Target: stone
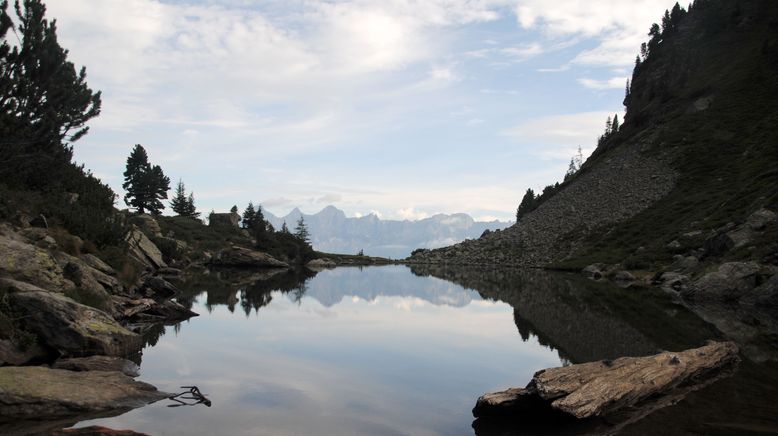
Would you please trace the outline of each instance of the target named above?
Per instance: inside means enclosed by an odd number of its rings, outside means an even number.
[[[162,237],[161,229],[158,223],[154,217],[148,214],[141,214],[132,217],[130,222],[136,225],[147,235],[154,237]]]
[[[740,360],[738,356],[739,349],[734,342],[714,342],[702,347],[678,352],[666,352],[644,357],[623,357],[613,360],[570,365],[537,371],[525,389],[513,389],[480,397],[473,412],[476,417],[483,417],[496,412],[504,415],[512,408],[517,414],[527,411],[531,413],[538,408],[534,404],[545,402],[553,408],[579,419],[601,416],[608,416],[618,412],[634,410],[646,402],[655,401],[663,396],[673,395],[675,391],[690,384],[696,384],[706,379],[712,379],[733,368]],[[674,396],[674,402],[681,399]]]
[[[685,256],[677,255],[673,257],[674,262],[670,265],[670,269],[677,271],[689,271],[694,270],[699,267],[699,261],[696,257],[692,256]]]
[[[22,348],[18,346],[10,340],[6,339],[0,339],[0,366],[8,364],[9,365],[21,365],[28,364],[32,362],[45,360],[49,356],[48,352],[36,343]]]
[[[720,265],[717,271],[705,274],[692,284],[689,289],[682,293],[683,297],[697,302],[712,301],[737,301],[744,295],[756,287],[758,276],[760,269],[759,265],[753,262],[730,262]]]
[[[706,256],[719,256],[725,253],[734,247],[735,243],[726,232],[719,232],[704,241],[703,248]]]
[[[223,249],[216,253],[209,262],[214,265],[239,267],[258,267],[285,268],[289,265],[276,259],[265,253],[236,246]]]
[[[613,275],[613,280],[619,282],[631,282],[636,280],[636,279],[631,273],[627,271],[622,270],[617,272]]]
[[[732,249],[735,249],[743,247],[751,243],[754,237],[754,232],[748,227],[746,226],[727,232],[726,235],[732,242]]]
[[[114,268],[113,268],[96,256],[92,254],[84,254],[80,256],[81,260],[91,267],[107,275],[114,276],[117,274]]]
[[[79,372],[36,366],[26,367],[0,367],[0,419],[24,420],[22,419],[49,420],[95,412],[125,411],[143,406],[169,396],[170,394],[158,391],[153,385],[137,381],[117,371],[87,371]]]
[[[167,264],[164,262],[162,254],[157,246],[139,229],[133,224],[125,236],[125,242],[127,246],[130,257],[151,269],[155,270],[160,268],[167,267]]]
[[[44,228],[30,227],[19,231],[19,234],[25,238],[31,243],[43,249],[57,249],[57,242],[48,234],[48,230]]]
[[[775,224],[778,220],[778,215],[774,212],[764,208],[758,210],[750,215],[746,220],[746,225],[751,229],[756,231],[760,231],[765,229],[768,225]]]
[[[321,258],[317,259],[314,259],[307,263],[306,267],[310,269],[322,269],[333,268],[337,266],[336,262],[328,258]]]
[[[146,279],[143,285],[147,292],[147,296],[151,297],[155,297],[159,299],[165,299],[173,297],[178,293],[178,289],[168,281],[158,276],[153,276]]]
[[[682,244],[678,241],[676,240],[674,240],[672,241],[666,245],[666,249],[667,248],[674,251],[682,248]]]
[[[595,280],[600,280],[603,276],[602,268],[604,268],[604,264],[591,264],[582,269],[582,274],[586,277]]]
[[[139,376],[139,366],[133,362],[129,360],[117,357],[105,356],[90,356],[79,358],[65,358],[57,360],[51,367],[55,369],[61,369],[71,371],[118,371],[130,377],[135,377]]]
[[[37,334],[41,342],[67,356],[86,356],[96,354],[115,356],[127,356],[141,349],[142,343],[140,336],[131,332],[120,325],[110,316],[104,312],[78,303],[63,295],[39,289],[27,289],[21,292],[10,293],[7,298],[12,308],[24,316],[22,323],[27,330]]]
[[[90,426],[86,427],[61,429],[62,430],[55,430],[49,433],[49,436],[151,436],[145,433],[142,433],[131,430],[117,430],[100,426]]]
[[[45,250],[28,243],[20,241],[6,235],[0,235],[0,276],[6,276],[24,282],[39,286],[48,290],[61,292],[74,287],[73,283],[66,279],[60,266],[54,258]]]
[[[663,289],[667,290],[671,290],[680,292],[685,290],[688,286],[690,280],[688,276],[683,274],[668,271],[660,274],[656,282],[661,285]]]

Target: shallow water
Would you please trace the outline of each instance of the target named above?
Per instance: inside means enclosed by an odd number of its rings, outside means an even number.
[[[213,402],[212,406],[170,407],[166,400],[113,418],[80,422],[78,426],[99,425],[160,435],[211,434],[251,435],[318,434],[434,435],[473,434],[471,410],[477,397],[483,393],[526,384],[534,372],[542,368],[627,355],[649,354],[662,349],[684,349],[721,336],[715,329],[661,293],[650,290],[621,289],[580,279],[576,276],[535,271],[410,269],[404,266],[329,269],[318,274],[264,273],[250,277],[232,272],[210,273],[186,282],[187,293],[180,300],[202,315],[152,335],[142,357],[140,379],[169,392],[181,392],[180,386],[195,385]],[[748,399],[719,407],[732,413],[720,419],[756,428],[773,428],[775,407],[764,398],[762,409],[743,419],[743,411],[758,409],[758,397],[775,394],[775,367],[746,363],[745,369],[708,394],[709,388],[695,394],[673,411],[653,415],[631,429],[637,433],[648,431],[710,432],[708,413],[717,413],[712,399],[746,384]],[[730,426],[714,427],[720,434]],[[756,386],[755,380],[766,382],[768,386]]]

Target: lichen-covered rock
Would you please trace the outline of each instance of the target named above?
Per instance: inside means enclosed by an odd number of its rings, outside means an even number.
[[[210,261],[211,264],[221,266],[244,267],[258,267],[281,268],[285,268],[289,266],[288,264],[280,261],[265,253],[236,246],[223,249],[216,253]]]
[[[81,260],[91,267],[107,275],[112,276],[116,276],[116,271],[102,260],[96,256],[92,254],[87,253],[80,256]]]
[[[746,225],[751,229],[756,231],[760,231],[765,229],[769,225],[773,224],[778,223],[778,214],[772,211],[763,208],[758,210],[749,216],[746,221]]]
[[[48,251],[28,243],[6,235],[0,235],[0,276],[4,276],[39,286],[48,290],[61,292],[74,287],[73,283],[65,278],[61,267]]]
[[[0,367],[0,420],[9,419],[33,419],[41,421],[79,415],[92,412],[108,412],[116,410],[130,410],[166,398],[169,394],[159,391],[152,385],[137,381],[119,372],[113,371],[93,371],[77,372],[37,366],[28,367]]]
[[[142,343],[140,336],[124,328],[105,312],[78,303],[63,295],[29,287],[26,290],[8,293],[8,301],[12,308],[24,316],[22,322],[26,329],[37,334],[42,342],[66,356],[84,356],[98,354],[113,356],[125,356],[140,350]]]
[[[158,237],[162,236],[161,229],[158,223],[154,217],[148,214],[141,214],[132,217],[131,222],[139,227],[144,233],[153,237]]]

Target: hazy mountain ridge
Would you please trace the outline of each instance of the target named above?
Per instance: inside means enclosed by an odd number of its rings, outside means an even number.
[[[335,253],[355,254],[361,249],[367,255],[394,258],[406,258],[415,248],[437,248],[480,237],[485,230],[495,230],[509,227],[510,222],[493,221],[489,222],[476,221],[467,214],[437,214],[431,217],[415,221],[405,220],[383,220],[373,214],[361,217],[347,217],[344,212],[331,205],[314,214],[304,214],[297,207],[283,217],[279,217],[267,211],[264,212],[266,218],[276,229],[280,229],[285,221],[291,231],[302,215],[312,236],[312,244],[316,250]]]

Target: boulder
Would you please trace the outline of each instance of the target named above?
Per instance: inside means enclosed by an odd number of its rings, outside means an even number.
[[[682,293],[683,297],[697,302],[712,301],[737,301],[744,295],[756,287],[758,275],[760,269],[759,265],[753,262],[730,262],[720,265],[717,271],[705,274],[690,286],[688,290]]]
[[[126,411],[166,398],[171,394],[158,391],[153,385],[137,381],[117,371],[91,371],[79,372],[31,366],[32,367],[0,367],[0,420],[34,419],[38,421],[49,420],[97,412]]]
[[[211,264],[221,266],[246,267],[258,267],[281,268],[286,268],[290,266],[286,263],[282,262],[265,253],[236,246],[223,249],[216,253],[210,261]]]
[[[314,259],[307,263],[306,267],[310,269],[319,270],[330,268],[333,268],[337,266],[336,262],[328,258],[317,258],[319,259]]]
[[[738,348],[733,342],[714,342],[702,347],[678,352],[667,352],[645,357],[624,357],[613,360],[570,365],[538,371],[525,389],[513,389],[480,397],[472,413],[477,417],[510,413],[517,415],[534,413],[538,404],[550,405],[554,409],[579,419],[597,416],[608,416],[623,410],[629,412],[649,401],[661,401],[662,396],[673,395],[678,388],[713,378],[732,368],[739,361]],[[681,400],[675,396],[674,401]]]
[[[725,253],[734,247],[735,243],[727,233],[722,231],[723,232],[718,232],[704,241],[703,249],[706,256],[719,256]]]
[[[173,297],[178,293],[178,289],[173,285],[161,277],[153,276],[145,280],[143,286],[146,296],[161,299],[165,299]]]
[[[117,357],[105,356],[91,356],[79,358],[66,358],[57,360],[51,367],[55,369],[60,369],[72,371],[118,371],[130,377],[135,377],[139,376],[139,366],[133,362],[129,360]]]
[[[623,270],[616,272],[613,277],[613,280],[619,282],[631,282],[636,280],[636,279],[630,272]]]
[[[57,242],[49,234],[47,228],[31,227],[19,231],[19,234],[25,238],[31,243],[43,249],[53,249],[57,248]]]
[[[764,230],[767,226],[778,222],[778,215],[774,212],[764,208],[759,210],[758,210],[749,216],[746,220],[746,224],[749,228],[753,230],[758,231]]]
[[[38,335],[42,342],[66,356],[84,356],[96,354],[115,356],[125,356],[141,350],[142,344],[140,336],[124,328],[105,312],[78,303],[63,295],[29,287],[23,291],[8,293],[8,301],[12,308],[25,317],[21,320],[26,329]]]
[[[113,268],[96,256],[92,254],[84,254],[80,256],[81,260],[91,267],[107,275],[114,276],[117,274],[114,268]]]
[[[673,258],[673,262],[670,266],[670,269],[674,271],[690,271],[694,270],[699,267],[699,260],[694,256],[689,256],[675,255]]]
[[[8,339],[0,339],[0,366],[8,364],[9,365],[22,365],[37,361],[39,362],[44,360],[49,357],[49,353],[38,344],[33,344],[23,347],[18,346],[12,341]]]
[[[151,269],[155,270],[167,266],[159,249],[138,227],[132,225],[130,229],[125,236],[125,240],[130,257]]]
[[[65,278],[59,264],[47,251],[36,246],[5,235],[0,235],[0,276],[6,276],[24,282],[30,283],[49,290],[61,292],[74,287],[73,283]]]
[[[136,225],[147,235],[154,237],[162,237],[161,229],[158,223],[154,217],[148,214],[141,214],[132,217],[130,222]]]
[[[689,281],[689,277],[683,274],[675,272],[662,272],[654,283],[659,284],[664,290],[682,291],[686,289],[688,285]]]
[[[582,274],[586,277],[594,280],[598,280],[603,277],[603,273],[604,265],[602,264],[591,264],[582,269]]]

